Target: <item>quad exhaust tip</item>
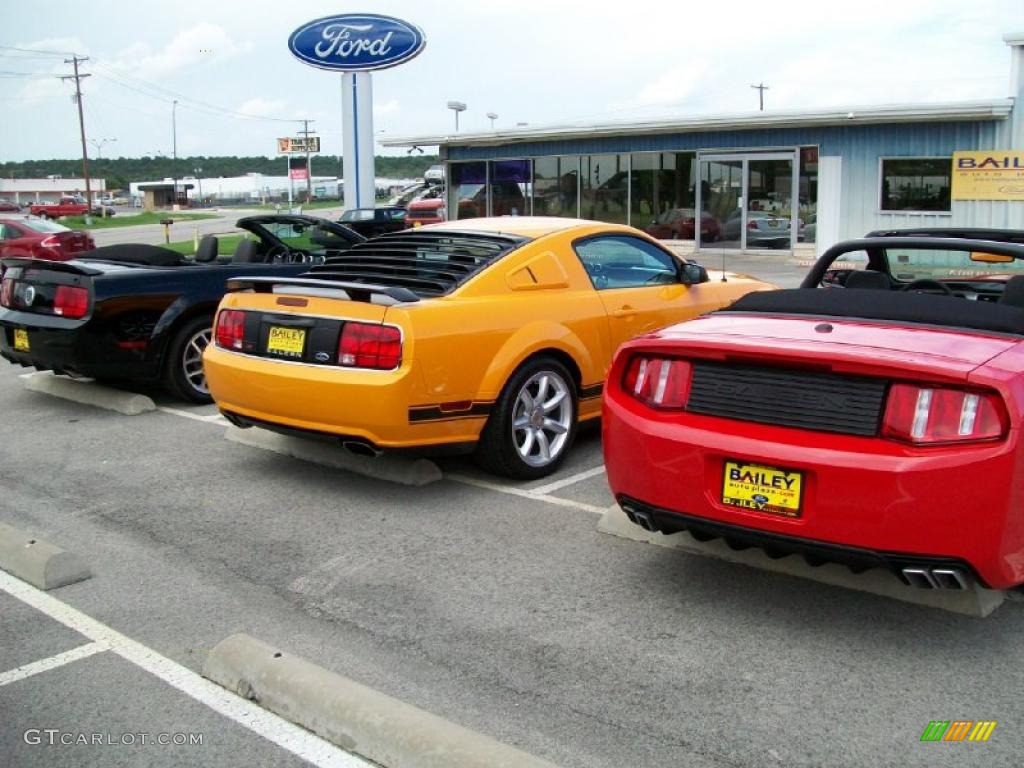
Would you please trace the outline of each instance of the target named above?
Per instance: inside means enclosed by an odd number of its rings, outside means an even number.
[[[968,581],[964,574],[958,569],[948,568],[906,567],[901,570],[901,574],[908,584],[915,587],[927,589],[939,589],[966,590],[969,586]]]

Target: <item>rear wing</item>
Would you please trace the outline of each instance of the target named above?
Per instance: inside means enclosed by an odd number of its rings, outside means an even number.
[[[104,274],[102,270],[90,268],[75,261],[57,261],[24,257],[10,257],[0,260],[4,269],[17,268],[33,268],[79,275],[92,276]]]
[[[227,292],[252,291],[258,293],[275,293],[274,286],[282,286],[286,288],[306,288],[319,289],[310,293],[322,294],[323,290],[334,291],[342,291],[352,300],[370,303],[374,303],[374,297],[383,297],[395,303],[405,303],[418,302],[421,298],[409,289],[399,286],[386,286],[374,284],[295,277],[241,277],[230,279],[227,283]],[[290,294],[298,291],[286,290]]]

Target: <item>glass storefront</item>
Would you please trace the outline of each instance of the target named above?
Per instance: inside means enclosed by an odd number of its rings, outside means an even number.
[[[789,249],[797,242],[815,242],[818,147],[804,147],[785,151],[719,153],[673,152],[555,156],[449,163],[449,210],[459,219],[483,216],[522,215],[575,217],[631,225],[662,239],[695,240],[700,249]]]

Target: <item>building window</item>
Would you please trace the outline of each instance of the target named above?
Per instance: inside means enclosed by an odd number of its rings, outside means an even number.
[[[465,163],[454,163],[449,166],[449,211],[454,213],[454,219],[474,218],[486,216],[487,166],[485,162],[469,162]]]
[[[941,158],[882,158],[881,163],[881,187],[880,208],[881,212],[947,212],[951,210],[950,202],[952,158]]]
[[[534,160],[533,203],[533,214],[540,216],[557,216],[578,217],[579,156],[566,156],[564,157],[539,157]]]

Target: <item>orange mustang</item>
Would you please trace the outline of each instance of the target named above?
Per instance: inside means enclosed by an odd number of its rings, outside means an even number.
[[[456,221],[386,234],[354,247],[297,277],[252,277],[233,280],[217,314],[213,344],[206,348],[204,363],[209,390],[226,417],[236,425],[330,439],[362,455],[397,449],[436,454],[474,451],[484,469],[516,478],[539,478],[557,469],[572,443],[578,422],[600,416],[602,384],[618,344],[638,335],[719,308],[749,292],[774,287],[746,276],[714,274],[679,258],[646,234],[627,226],[561,218],[503,217]]]

